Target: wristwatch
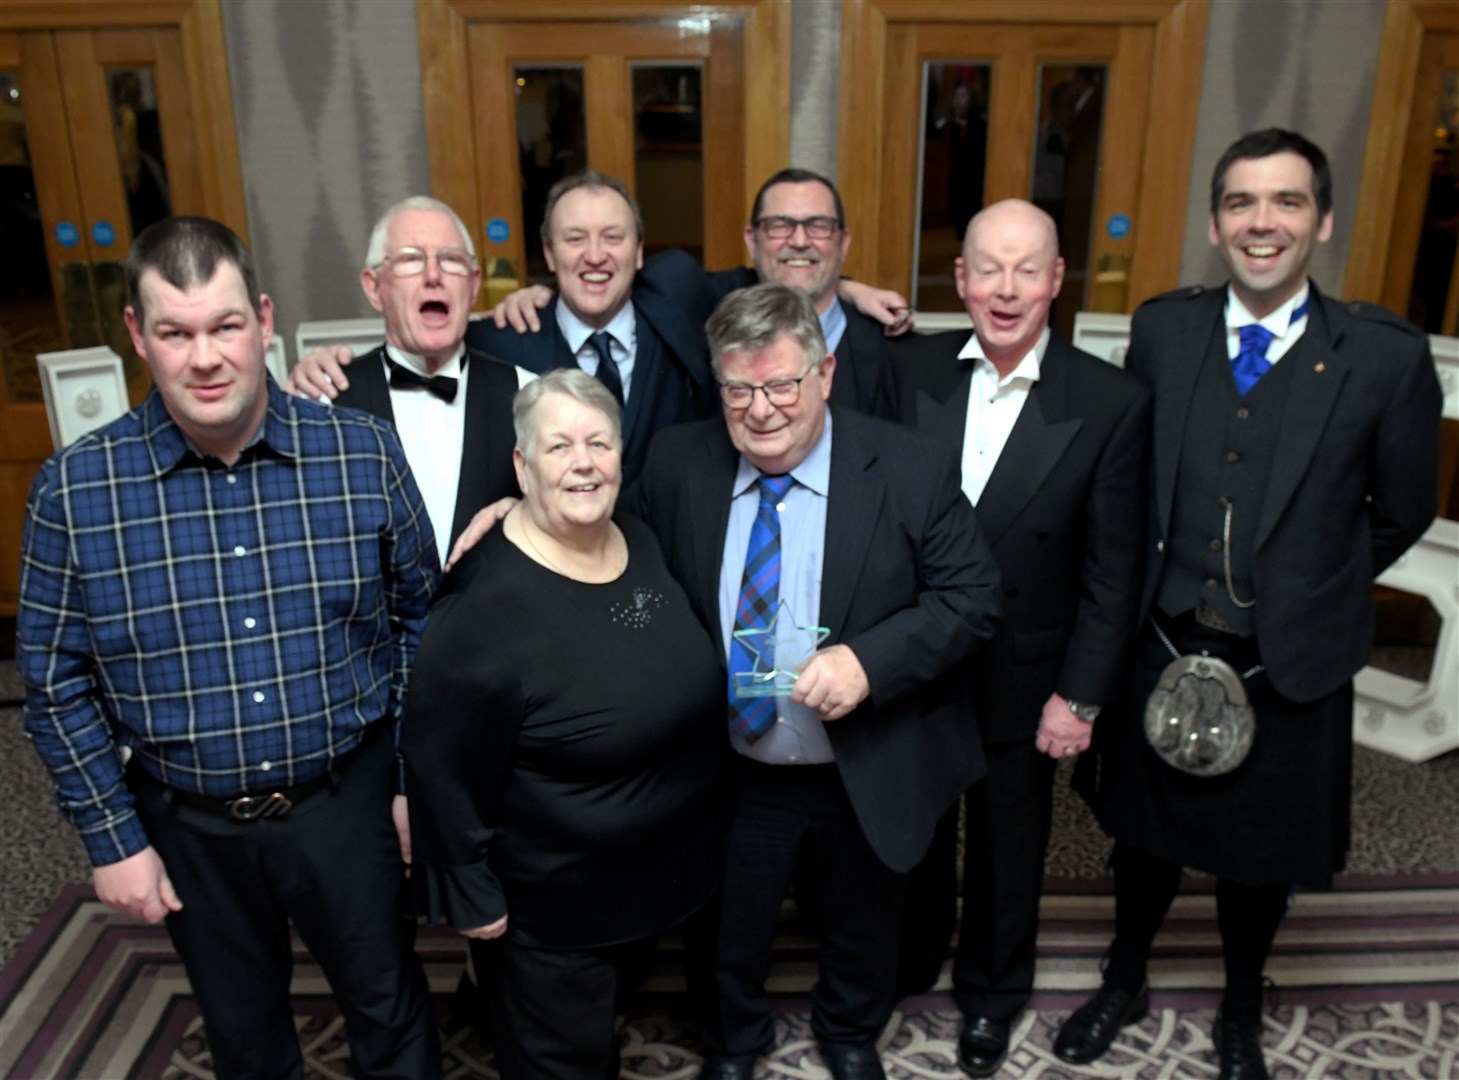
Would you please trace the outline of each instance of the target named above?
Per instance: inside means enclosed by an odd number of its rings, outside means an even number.
[[[1101,711],[1101,707],[1096,705],[1083,704],[1065,696],[1064,701],[1073,714],[1080,720],[1092,724],[1098,717]]]

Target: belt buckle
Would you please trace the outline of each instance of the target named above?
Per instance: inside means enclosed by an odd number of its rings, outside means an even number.
[[[230,816],[236,821],[248,822],[267,817],[276,817],[286,815],[292,808],[292,802],[281,792],[276,791],[266,796],[244,796],[228,801],[225,806]]]

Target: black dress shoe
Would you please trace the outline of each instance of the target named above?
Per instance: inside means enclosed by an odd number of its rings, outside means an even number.
[[[1099,1058],[1106,1052],[1121,1028],[1141,1020],[1148,1011],[1148,983],[1136,995],[1104,984],[1093,997],[1071,1015],[1060,1030],[1054,1044],[1054,1051],[1061,1060],[1073,1064],[1087,1064]]]
[[[752,1080],[754,1061],[712,1054],[706,1057],[699,1074],[700,1080]]]
[[[822,1051],[833,1080],[886,1080],[886,1075],[877,1050],[873,1047],[830,1050],[822,1046]]]
[[[972,1077],[987,1077],[993,1075],[1006,1058],[1008,1049],[1010,1021],[977,1016],[965,1018],[961,1030],[958,1043],[958,1064],[963,1071]]]
[[[1225,1019],[1218,1013],[1213,1031],[1213,1040],[1218,1051],[1220,1064],[1218,1080],[1269,1080],[1269,1074],[1265,1066],[1260,1042],[1261,1028],[1260,1021],[1245,1022]]]

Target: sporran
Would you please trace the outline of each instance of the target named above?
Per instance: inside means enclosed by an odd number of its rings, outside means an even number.
[[[1250,704],[1244,680],[1262,669],[1260,664],[1242,675],[1224,660],[1205,654],[1180,656],[1158,624],[1154,623],[1157,634],[1175,659],[1165,667],[1146,705],[1144,724],[1147,741],[1158,756],[1170,766],[1193,776],[1212,777],[1227,774],[1241,765],[1251,751],[1256,731],[1255,714]]]

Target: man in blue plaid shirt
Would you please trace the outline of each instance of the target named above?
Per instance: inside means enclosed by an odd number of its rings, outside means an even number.
[[[267,377],[263,354],[272,332],[272,304],[259,292],[251,257],[235,233],[214,221],[180,216],[153,225],[137,237],[126,265],[132,302],[125,315],[136,349],[151,368],[154,387],[140,407],[47,460],[32,487],[23,545],[18,659],[27,688],[26,730],[53,777],[62,814],[77,828],[93,863],[96,894],[113,909],[168,927],[199,1000],[218,1077],[301,1077],[302,1065],[289,998],[291,921],[321,965],[342,1007],[356,1071],[369,1077],[438,1078],[442,1066],[431,1006],[404,904],[409,829],[392,754],[409,668],[439,575],[436,543],[420,496],[394,432],[380,420],[287,396]]]

